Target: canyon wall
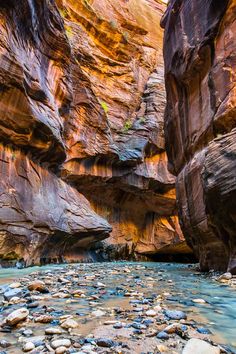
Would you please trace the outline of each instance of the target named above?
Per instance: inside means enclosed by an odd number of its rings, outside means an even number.
[[[198,1],[170,0],[167,10],[162,20],[162,25],[165,29],[164,42],[165,76],[167,95],[167,104],[165,114],[165,131],[166,145],[169,162],[169,170],[176,176],[177,198],[181,226],[188,243],[194,250],[199,259],[202,270],[216,269],[221,270],[227,270],[236,273],[236,100],[236,43],[235,39],[236,23],[236,0],[223,1],[203,0]]]
[[[162,50],[163,30],[158,26],[166,6],[159,0],[121,0],[114,2],[102,0],[22,0],[20,8],[17,0],[0,1],[0,161],[1,185],[0,208],[1,259],[10,260],[23,258],[27,264],[53,260],[79,260],[83,248],[96,248],[96,253],[109,259],[138,257],[156,253],[183,254],[191,252],[184,240],[176,214],[175,177],[168,171],[163,129],[163,115],[165,103]],[[101,243],[96,243],[104,239],[108,240]]]

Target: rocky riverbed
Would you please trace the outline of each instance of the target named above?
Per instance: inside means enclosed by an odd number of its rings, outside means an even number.
[[[190,265],[182,265],[176,268],[168,264],[148,263],[98,263],[94,264],[84,264],[68,265],[38,269],[18,271],[22,275],[8,283],[1,286],[0,343],[1,348],[0,353],[68,353],[86,354],[101,353],[141,354],[162,353],[206,354],[235,353],[233,335],[227,327],[223,316],[221,332],[217,317],[222,315],[214,299],[219,295],[216,291],[225,291],[226,299],[235,289],[228,290],[227,284],[206,279]],[[232,308],[232,331],[234,330],[235,314]],[[212,288],[207,292],[203,285],[207,283]],[[212,319],[212,313],[215,313],[215,323]],[[226,330],[228,336],[223,335]],[[221,307],[224,311],[224,302]]]

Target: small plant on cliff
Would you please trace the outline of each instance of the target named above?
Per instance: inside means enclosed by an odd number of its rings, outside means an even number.
[[[123,39],[127,44],[129,36],[128,32],[123,32],[122,35]]]
[[[68,16],[68,10],[64,8],[63,9],[59,8],[59,11],[62,18],[67,18]]]
[[[65,25],[65,31],[68,38],[69,39],[71,39],[73,36],[73,32],[71,28],[72,27],[70,27],[67,25]]]
[[[143,116],[139,118],[139,123],[141,124],[145,123],[146,119],[147,118]]]
[[[101,101],[100,104],[103,109],[106,115],[108,112],[108,107],[106,103],[107,102]]]
[[[16,156],[15,152],[12,152],[12,157],[11,158],[13,162],[16,158]]]
[[[132,126],[132,121],[130,119],[126,120],[126,122],[124,124],[123,128],[123,132],[127,132]]]
[[[111,27],[114,29],[118,28],[117,27],[117,22],[115,20],[111,20],[110,23]]]

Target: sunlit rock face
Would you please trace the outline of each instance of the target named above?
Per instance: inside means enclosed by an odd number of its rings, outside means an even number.
[[[62,168],[63,179],[72,184],[89,199],[97,213],[107,219],[113,228],[110,238],[105,241],[121,248],[120,258],[125,256],[123,250],[137,259],[138,255],[175,252],[186,253],[191,252],[189,247],[185,244],[176,214],[175,189],[175,178],[168,172],[163,129],[163,119],[165,103],[165,95],[162,50],[163,32],[159,24],[165,8],[162,1],[126,0],[114,1],[88,1],[58,0],[57,2],[71,48],[72,60],[75,64],[72,71],[73,93],[74,100],[71,106],[71,113],[66,125],[65,133],[66,143],[68,147],[67,158]],[[82,71],[84,78],[82,83],[78,84],[82,74],[78,70]],[[80,85],[84,85],[86,89],[82,90]]]
[[[103,219],[94,213],[87,200],[73,188],[43,168],[39,166],[23,155],[18,151],[12,151],[6,148],[0,147],[0,170],[3,177],[1,181],[0,190],[0,256],[7,261],[16,258],[23,258],[27,265],[49,260],[61,261],[75,249],[80,248],[84,246],[88,247],[97,240],[102,239],[108,236],[111,229],[110,225]]]
[[[20,7],[18,1],[0,1],[0,141],[6,146],[0,145],[0,172],[1,176],[0,193],[0,256],[2,260],[11,261],[23,259],[27,265],[43,261],[61,260],[77,248],[88,247],[93,243],[108,236],[111,229],[108,223],[94,212],[85,198],[47,169],[59,173],[59,167],[66,157],[66,142],[64,137],[65,123],[68,118],[72,94],[72,85],[70,73],[71,59],[71,49],[64,28],[63,21],[54,2],[22,0]]]
[[[106,238],[113,227],[108,243],[117,246],[116,257],[123,257],[120,247],[126,247],[127,257],[145,254],[185,252],[190,252],[183,239],[176,214],[175,189],[175,177],[168,172],[163,129],[163,115],[165,103],[162,50],[163,30],[158,26],[166,6],[162,1],[146,0],[93,1],[85,0],[22,0],[20,8],[17,0],[0,1],[0,137],[2,160],[1,175],[3,192],[2,209],[0,213],[2,249],[2,256],[24,258],[27,263],[59,257],[75,260],[80,248],[89,248],[97,241]],[[89,200],[90,205],[79,192]]]
[[[165,115],[165,130],[166,144],[170,171],[177,176],[177,199],[182,229],[190,245],[198,256],[203,270],[215,269],[228,270],[236,273],[236,188],[235,184],[236,178],[236,115],[236,87],[235,83],[236,63],[235,20],[236,2],[232,0],[219,2],[211,1],[177,1],[171,0],[162,22],[165,29],[164,45],[165,75],[167,94],[167,105]]]

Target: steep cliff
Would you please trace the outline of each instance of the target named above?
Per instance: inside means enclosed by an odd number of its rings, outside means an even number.
[[[20,8],[17,0],[0,1],[0,125],[1,161],[1,200],[0,219],[2,258],[24,258],[28,264],[35,261],[66,257],[76,259],[80,248],[88,248],[95,242],[108,237],[111,230],[109,223],[114,227],[107,245],[114,244],[116,254],[108,257],[130,257],[135,251],[140,254],[171,253],[186,253],[190,251],[183,239],[176,214],[175,189],[175,178],[168,172],[163,129],[163,114],[165,103],[163,76],[162,41],[163,33],[158,24],[165,8],[161,0],[99,1],[75,0],[22,0]],[[90,201],[90,205],[84,197],[80,193]]]
[[[195,1],[171,0],[161,24],[165,27],[164,45],[165,76],[167,95],[167,105],[165,115],[165,128],[166,144],[170,171],[177,176],[177,198],[180,220],[184,234],[189,244],[195,251],[200,260],[201,268],[206,271],[212,268],[230,271],[236,273],[236,162],[236,87],[235,83],[236,61],[236,44],[235,40],[236,22],[236,4],[235,0],[223,1]]]
[[[176,179],[168,172],[163,129],[163,118],[165,103],[165,97],[162,49],[163,33],[159,25],[165,6],[162,1],[107,1],[89,1],[57,0],[59,10],[64,20],[64,24],[71,48],[72,59],[76,64],[72,70],[73,96],[76,100],[71,104],[70,117],[66,125],[65,134],[68,148],[67,157],[62,169],[62,178],[72,184],[89,199],[97,213],[106,218],[113,227],[111,235],[104,246],[112,244],[114,247],[108,247],[108,258],[129,256],[135,252],[141,254],[154,254],[158,252],[175,253],[175,252],[186,253],[191,252],[185,243],[177,220],[174,183]],[[84,85],[93,91],[80,93],[82,84],[78,85],[78,63],[83,74]]]

